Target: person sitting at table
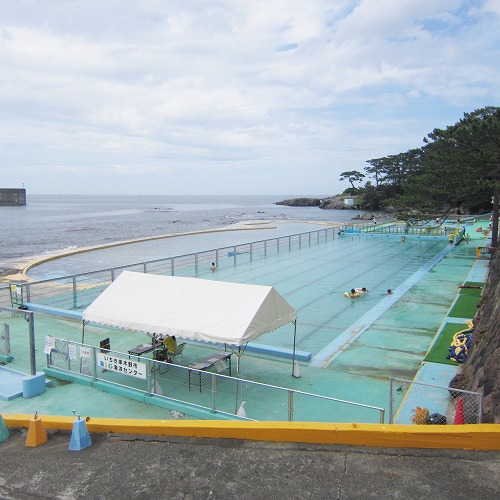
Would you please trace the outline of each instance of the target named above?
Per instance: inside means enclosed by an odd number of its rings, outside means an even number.
[[[162,343],[166,354],[166,358],[167,362],[172,362],[172,357],[177,347],[176,337],[174,336],[168,336],[168,335],[163,339]]]

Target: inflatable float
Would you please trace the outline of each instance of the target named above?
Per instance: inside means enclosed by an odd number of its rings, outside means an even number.
[[[468,328],[458,332],[454,334],[452,342],[449,348],[449,353],[446,358],[459,363],[463,363],[467,360],[468,351],[471,346],[473,342],[473,338],[471,334],[474,330],[474,326],[472,321],[466,321]]]

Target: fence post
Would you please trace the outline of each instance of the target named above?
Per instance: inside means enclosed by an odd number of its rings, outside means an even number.
[[[390,397],[389,416],[389,423],[393,423],[393,417],[394,417],[393,413],[393,409],[394,401],[393,397],[394,391],[393,393],[394,379],[392,378],[390,378]]]
[[[211,391],[212,389],[212,413],[216,413],[216,379],[215,374],[212,374],[211,379],[212,377]]]
[[[35,340],[34,317],[34,313],[30,311],[28,316],[29,326],[29,330],[30,352],[30,361],[31,375],[34,376],[36,375],[36,353]]]
[[[483,393],[479,393],[478,410],[478,417],[477,422],[479,425],[482,421],[483,407],[483,397],[484,397]]]
[[[288,392],[288,421],[292,422],[293,420],[293,392],[294,391],[290,390]]]
[[[149,361],[148,359],[148,367],[146,371],[146,386],[148,390],[148,394],[151,396],[153,391],[154,393],[155,391],[156,387],[156,365],[154,361]],[[154,376],[153,379],[151,375],[154,370]]]
[[[91,369],[93,373],[93,377],[96,382],[97,380],[97,376],[96,357],[96,348],[94,347],[92,347],[92,367]]]
[[[26,298],[27,302],[31,302],[31,290],[30,283],[26,283]]]
[[[76,275],[74,275],[72,276],[73,292],[73,307],[76,308],[77,306],[77,296],[76,279]]]
[[[383,424],[385,423],[385,409],[381,409],[380,414],[380,423]]]

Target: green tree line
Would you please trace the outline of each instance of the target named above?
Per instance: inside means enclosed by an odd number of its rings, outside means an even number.
[[[445,215],[457,209],[458,213],[471,213],[476,214],[488,212],[492,209],[491,201],[494,191],[500,188],[500,108],[489,106],[470,113],[465,113],[461,120],[445,129],[435,129],[424,138],[422,147],[386,157],[367,160],[368,165],[364,169],[364,173],[354,170],[341,173],[340,180],[348,180],[352,186],[343,193],[356,196],[356,202],[362,208],[373,210],[383,209],[391,206],[397,210],[401,218],[406,218],[418,212],[418,218],[430,218],[437,215]],[[365,185],[356,187],[355,183],[361,184],[365,180]]]

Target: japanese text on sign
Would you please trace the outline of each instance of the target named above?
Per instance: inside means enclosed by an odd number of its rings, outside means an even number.
[[[96,352],[96,367],[109,371],[117,372],[126,375],[146,380],[146,364],[144,363],[104,353]]]

